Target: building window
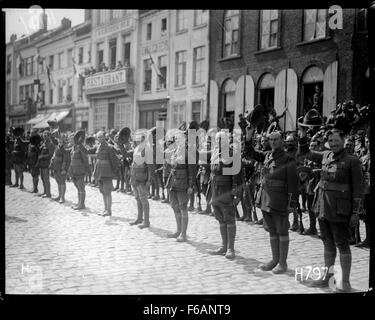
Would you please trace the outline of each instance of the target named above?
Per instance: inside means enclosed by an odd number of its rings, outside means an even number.
[[[315,66],[310,66],[304,73],[302,79],[302,86],[303,108],[302,113],[304,114],[308,111],[313,108],[317,110],[322,115],[323,97],[323,89],[324,73],[319,67]]]
[[[239,10],[226,10],[224,17],[224,49],[223,56],[226,57],[239,54]]]
[[[105,103],[98,103],[95,105],[94,122],[94,126],[95,126],[94,130],[102,130],[107,128],[108,107],[108,103],[104,102]]]
[[[99,24],[102,24],[106,22],[108,18],[106,17],[108,17],[107,12],[109,10],[99,10]]]
[[[274,107],[275,84],[275,80],[272,74],[268,73],[267,73],[262,76],[258,86],[259,90],[259,103],[265,107],[269,109]]]
[[[278,43],[277,44],[278,36],[278,10],[262,10],[261,13],[261,49],[265,49],[277,47]]]
[[[196,121],[196,122],[200,123],[201,119],[201,108],[202,102],[200,101],[193,101],[192,104],[192,121]]]
[[[117,41],[116,39],[112,39],[109,41],[110,59],[110,69],[114,69],[116,66],[116,55],[117,45]]]
[[[63,52],[62,52],[58,54],[58,69],[62,69],[63,67]]]
[[[26,70],[25,76],[28,76],[33,75],[33,63],[34,65],[33,57],[28,57],[30,58],[26,58],[26,68],[25,72]]]
[[[85,48],[81,47],[79,48],[78,57],[78,64],[82,64],[83,63],[84,49]]]
[[[123,14],[123,10],[111,10],[112,12],[112,19],[117,19],[121,18]]]
[[[152,74],[151,63],[152,65],[151,59],[145,59],[144,62],[144,91],[151,91],[151,84]]]
[[[176,87],[185,85],[186,81],[186,51],[178,51],[180,52],[176,52],[176,63],[175,74],[176,72],[175,81],[175,85]]]
[[[9,106],[11,99],[11,84],[8,80],[8,82],[6,82],[6,101]]]
[[[306,9],[304,12],[304,41],[310,41],[315,39],[326,38],[326,31],[327,9]]]
[[[49,69],[52,70],[54,69],[54,56],[52,55],[50,56],[49,57]]]
[[[235,107],[235,96],[236,86],[235,82],[231,79],[227,79],[229,80],[226,80],[223,86],[222,101],[222,110],[220,114],[221,117],[230,117],[234,115]]]
[[[207,10],[194,10],[194,26],[198,26],[207,23]]]
[[[185,113],[185,108],[186,102],[181,102],[173,104],[172,113],[172,128],[177,128],[182,122],[186,120]]]
[[[11,73],[11,64],[12,66],[11,60],[12,56],[10,55],[8,55],[7,58],[6,72],[7,74]]]
[[[202,46],[200,47],[194,48],[193,59],[193,84],[197,84],[202,83],[203,80],[204,82],[205,62],[205,48],[206,47]]]
[[[20,103],[25,100],[24,90],[24,86],[20,86],[19,89],[19,103]]]
[[[146,40],[151,40],[152,36],[152,23],[148,23],[146,29]]]
[[[19,69],[20,78],[21,76],[22,78],[25,74],[25,60],[23,59],[21,59],[18,67]]]
[[[73,87],[73,80],[72,78],[68,78],[68,89],[66,99],[69,103],[70,102],[72,101]]]
[[[158,57],[158,66],[160,73],[160,75],[158,75],[157,88],[160,89],[164,89],[166,88],[167,70],[167,56],[165,55],[163,55]]]
[[[53,95],[54,91],[53,93],[53,88],[50,88],[49,93],[49,102],[52,106],[53,102]]]
[[[58,80],[58,103],[62,103],[63,101],[63,80],[59,79],[61,80]]]
[[[123,48],[123,62],[125,66],[130,65],[130,58],[131,46],[130,37],[126,36],[128,37],[124,37]]]
[[[161,36],[167,35],[166,34],[167,30],[167,18],[163,18],[161,21]]]
[[[114,128],[116,129],[120,129],[124,127],[131,127],[131,103],[123,103],[117,102],[115,105],[115,111]]]
[[[178,32],[183,31],[187,29],[187,20],[186,13],[187,15],[187,10],[177,10],[176,19],[176,32]]]
[[[72,66],[73,54],[73,49],[68,49],[67,54],[67,65],[68,67]]]
[[[100,70],[102,62],[103,62],[104,52],[104,43],[98,43],[97,46],[97,69]]]
[[[45,84],[40,84],[37,100],[41,103],[44,104],[45,94]]]

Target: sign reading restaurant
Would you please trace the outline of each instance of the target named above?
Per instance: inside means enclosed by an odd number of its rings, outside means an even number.
[[[94,36],[96,37],[100,37],[106,35],[111,34],[118,31],[129,31],[133,26],[133,18],[125,18],[125,20],[123,20],[114,24],[107,25],[98,27],[94,31]]]
[[[98,90],[102,90],[109,89],[107,90],[120,89],[125,89],[126,85],[126,69],[121,70],[95,74],[90,76],[85,79],[85,89],[88,91]]]

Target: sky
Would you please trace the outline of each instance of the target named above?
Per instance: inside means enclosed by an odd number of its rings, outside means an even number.
[[[39,6],[34,6],[28,9],[16,9],[12,8],[2,9],[6,13],[5,18],[6,18],[5,35],[6,37],[5,41],[9,43],[11,34],[15,33],[18,40],[24,35],[28,36],[30,34],[37,31],[39,28],[39,16],[42,10]],[[61,20],[65,17],[71,20],[73,26],[84,22],[84,9],[50,9],[46,8],[45,10],[48,17],[47,29],[50,30],[56,28],[61,24]]]

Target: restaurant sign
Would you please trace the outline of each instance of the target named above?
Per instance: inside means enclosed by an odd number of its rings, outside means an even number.
[[[95,74],[86,78],[85,83],[86,94],[91,94],[95,93],[99,91],[108,91],[125,89],[127,81],[126,80],[126,69],[114,71]]]

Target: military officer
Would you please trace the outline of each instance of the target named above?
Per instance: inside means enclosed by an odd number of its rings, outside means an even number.
[[[50,185],[50,171],[49,167],[52,156],[53,157],[55,146],[52,140],[50,131],[47,129],[43,131],[43,142],[41,146],[39,155],[38,160],[37,167],[39,167],[44,190],[44,192],[41,196],[44,198],[51,198]]]
[[[187,132],[180,131],[180,134],[177,134],[176,139],[176,148],[171,157],[171,170],[168,185],[170,189],[170,203],[175,215],[177,230],[175,233],[167,235],[171,238],[175,238],[179,242],[185,242],[187,238],[188,219],[189,221],[187,205],[189,200],[189,196],[193,193],[193,186],[196,184],[197,168],[196,164],[190,164],[188,161],[188,145],[185,140],[188,138],[183,135]]]
[[[344,147],[345,137],[344,131],[336,125],[336,128],[327,131],[328,143],[330,150],[321,152],[311,151],[308,156],[310,160],[321,163],[322,167],[320,180],[317,186],[317,192],[314,200],[313,209],[317,215],[324,247],[324,260],[325,266],[328,270],[327,274],[317,280],[308,282],[311,286],[325,287],[329,287],[330,279],[333,275],[333,268],[336,258],[336,246],[340,252],[341,279],[336,279],[336,291],[351,291],[350,278],[350,274],[352,258],[349,244],[350,238],[350,227],[357,225],[362,206],[362,194],[363,188],[361,164],[358,158],[348,154]],[[299,128],[300,144],[302,148],[306,146],[306,130],[303,126]]]
[[[70,158],[70,151],[67,147],[68,139],[67,135],[63,133],[58,133],[57,136],[58,144],[55,149],[54,154],[51,160],[50,167],[49,167],[53,172],[58,188],[58,196],[51,199],[55,201],[59,201],[59,203],[65,203],[66,182],[66,178],[67,172],[69,168],[71,159]]]
[[[5,185],[12,185],[11,178],[12,173],[11,172],[13,165],[12,154],[14,143],[14,142],[11,136],[12,136],[11,130],[9,130],[6,136],[5,152],[6,154],[6,168],[5,181]]]
[[[247,128],[247,132],[245,146],[245,157],[248,159],[254,159],[263,163],[260,189],[257,195],[256,203],[260,206],[267,231],[270,233],[270,240],[272,255],[272,260],[267,263],[260,266],[261,270],[268,271],[272,270],[275,275],[287,272],[287,260],[289,245],[289,238],[288,231],[289,227],[288,210],[292,201],[296,201],[298,180],[295,159],[287,155],[283,147],[282,132],[272,132],[269,136],[269,142],[272,150],[267,152],[254,151],[251,139],[254,129]]]
[[[80,210],[85,208],[85,195],[86,197],[84,178],[86,174],[91,174],[87,151],[83,144],[85,137],[85,130],[79,130],[74,134],[73,139],[73,146],[71,150],[71,162],[69,168],[69,173],[77,190],[78,194],[78,204],[72,207],[75,210]]]
[[[370,248],[370,216],[369,218],[371,208],[371,204],[370,181],[370,171],[371,159],[370,150],[369,133],[369,129],[365,138],[365,146],[367,150],[367,153],[363,155],[361,159],[363,176],[364,176],[364,203],[365,213],[363,218],[365,225],[366,235],[365,240],[355,245],[357,247],[365,247]]]
[[[12,152],[12,160],[14,167],[16,179],[15,183],[9,187],[19,187],[20,189],[24,189],[23,181],[24,179],[23,173],[25,169],[25,166],[27,154],[27,144],[22,138],[25,130],[21,127],[13,129],[13,134],[16,139],[15,140]]]
[[[36,165],[38,160],[38,158],[40,151],[40,144],[42,140],[41,136],[37,133],[36,132],[32,132],[30,138],[30,142],[28,148],[27,160],[26,162],[27,168],[30,173],[32,177],[33,183],[33,189],[30,193],[38,193],[38,186],[40,170]]]
[[[147,145],[146,138],[148,134],[147,130],[140,129],[134,133],[134,143],[133,160],[131,166],[131,182],[134,194],[137,204],[138,215],[136,220],[130,223],[130,225],[139,225],[138,227],[142,229],[149,228],[150,224],[149,216],[150,212],[148,197],[148,190],[151,184],[151,180],[154,167],[153,163],[147,163],[146,147]]]
[[[105,209],[102,215],[105,216],[111,216],[112,214],[111,208],[112,204],[112,199],[111,192],[114,190],[112,182],[113,178],[117,177],[121,165],[120,161],[117,156],[114,147],[108,144],[105,139],[105,135],[103,131],[99,131],[96,136],[99,142],[99,146],[96,153],[96,162],[94,171],[94,175],[95,181],[97,181],[99,185],[99,189],[103,196],[103,198]]]
[[[218,221],[222,241],[222,245],[218,250],[210,252],[211,254],[218,255],[223,255],[228,259],[235,259],[235,252],[234,247],[236,232],[236,207],[239,203],[241,179],[241,170],[237,173],[233,172],[234,167],[233,160],[221,156],[222,152],[221,147],[226,145],[221,143],[223,139],[229,139],[227,132],[221,131],[216,134],[215,141],[215,146],[210,158],[211,166],[211,179],[212,201],[212,205],[215,217]],[[228,175],[222,170],[225,168],[232,168],[232,174]],[[228,151],[231,158],[233,155],[233,147]]]

